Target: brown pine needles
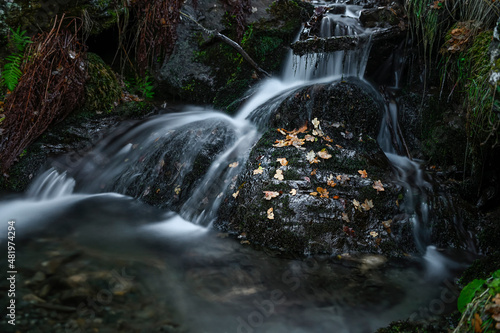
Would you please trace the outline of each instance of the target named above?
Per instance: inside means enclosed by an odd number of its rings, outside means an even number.
[[[60,20],[56,18],[52,29],[33,38],[33,42],[26,50],[22,67],[23,74],[15,90],[6,98],[4,107],[5,119],[1,124],[4,133],[0,138],[0,167],[3,173],[7,171],[25,148],[39,136],[52,124],[62,120],[82,103],[84,99],[84,87],[86,79],[86,48],[78,41],[77,36],[81,29],[81,22],[73,18],[68,24],[63,15]]]

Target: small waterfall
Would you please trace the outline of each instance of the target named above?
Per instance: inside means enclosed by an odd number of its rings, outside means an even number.
[[[359,37],[360,42],[357,48],[353,50],[342,50],[330,53],[317,53],[300,56],[294,55],[291,50],[287,61],[285,62],[283,80],[285,82],[310,81],[328,78],[328,81],[338,80],[347,77],[355,77],[362,78],[365,71],[371,45],[371,38],[372,30],[364,28],[358,20],[362,7],[354,5],[345,5],[345,11],[337,14],[329,12],[325,13],[321,21],[319,36],[323,38],[347,36],[354,36]]]

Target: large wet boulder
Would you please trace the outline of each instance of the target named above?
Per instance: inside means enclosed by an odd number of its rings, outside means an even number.
[[[347,252],[367,252],[382,253],[396,256],[416,251],[409,217],[402,211],[403,189],[392,181],[390,164],[376,141],[383,107],[375,92],[365,83],[359,81],[319,84],[299,89],[291,93],[272,114],[268,122],[269,128],[252,150],[244,170],[234,182],[233,193],[228,194],[219,210],[219,218],[215,225],[218,229],[239,235],[244,241],[287,252],[341,254]]]
[[[193,21],[183,16],[177,30],[177,40],[173,53],[158,71],[157,75],[161,88],[168,96],[188,101],[202,103],[211,103],[220,108],[225,108],[232,104],[231,111],[236,109],[238,102],[235,103],[260,77],[249,63],[245,61],[240,53],[222,40],[215,38]],[[207,29],[221,33],[238,43],[261,68],[270,73],[279,73],[283,59],[288,53],[288,46],[292,41],[301,26],[301,22],[308,16],[307,9],[311,11],[312,5],[299,1],[281,1],[263,0],[251,2],[251,12],[245,18],[245,30],[243,36],[238,36],[236,29],[240,22],[235,22],[235,18],[229,14],[228,7],[221,1],[198,0],[196,8],[190,0],[184,4],[182,10]]]

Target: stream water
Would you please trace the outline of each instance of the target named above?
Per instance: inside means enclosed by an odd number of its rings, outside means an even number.
[[[0,221],[16,220],[16,238],[25,245],[40,237],[60,237],[102,254],[159,260],[165,268],[160,274],[153,269],[148,277],[152,294],[165,296],[175,309],[176,319],[187,332],[372,332],[394,320],[407,318],[428,320],[454,307],[457,296],[451,280],[463,266],[448,255],[443,255],[430,245],[425,226],[429,209],[425,194],[429,188],[418,163],[398,154],[393,145],[393,138],[384,126],[378,140],[398,172],[398,179],[409,192],[420,192],[406,209],[413,213],[417,240],[422,256],[406,260],[391,260],[375,255],[358,256],[340,261],[331,257],[281,258],[244,246],[232,239],[220,238],[210,228],[221,199],[220,195],[245,163],[251,147],[259,138],[269,112],[298,88],[320,82],[330,82],[349,77],[362,79],[370,49],[370,32],[362,28],[357,18],[362,7],[347,5],[345,14],[326,14],[321,30],[324,37],[342,34],[366,36],[366,42],[357,50],[300,57],[290,55],[285,63],[282,77],[264,80],[233,118],[214,110],[188,107],[181,113],[160,115],[137,124],[106,139],[76,164],[67,164],[67,171],[50,169],[38,176],[24,196],[3,198],[0,202]],[[145,167],[171,165],[176,174],[171,186],[183,189],[193,182],[189,177],[195,157],[203,150],[212,151],[214,134],[217,138],[217,148],[207,173],[198,179],[189,199],[173,214],[166,201],[164,210],[153,208],[135,199],[155,190],[151,187],[159,175],[158,168]],[[386,122],[396,123],[397,103],[387,103]],[[37,255],[20,249],[18,260]],[[227,164],[239,161],[237,167],[227,169]],[[399,81],[399,72],[395,70],[395,82]]]

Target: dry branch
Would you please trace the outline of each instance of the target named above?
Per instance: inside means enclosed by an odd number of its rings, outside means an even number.
[[[270,78],[270,74],[261,68],[246,52],[239,44],[228,37],[222,34],[215,30],[210,30],[206,28],[189,15],[182,12],[180,13],[195,23],[202,31],[208,35],[220,40],[229,45],[242,55],[243,58],[259,73]]]

